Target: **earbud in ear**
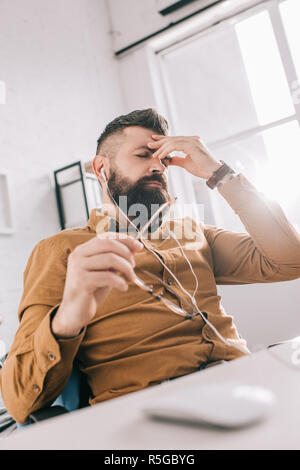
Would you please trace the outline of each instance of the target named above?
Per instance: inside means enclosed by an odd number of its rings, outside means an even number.
[[[107,182],[107,179],[105,173],[104,168],[101,169],[101,174],[105,182]]]

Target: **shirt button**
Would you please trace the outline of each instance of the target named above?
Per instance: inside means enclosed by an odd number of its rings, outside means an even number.
[[[55,360],[55,355],[51,353],[48,353],[48,357],[51,361]]]
[[[37,392],[41,390],[40,389],[38,385],[36,384],[33,385],[33,390]]]

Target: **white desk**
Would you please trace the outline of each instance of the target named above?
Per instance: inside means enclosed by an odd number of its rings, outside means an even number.
[[[108,450],[141,449],[183,449],[300,449],[300,368],[284,362],[296,351],[296,343],[287,343],[270,350],[259,352],[249,356],[165,383],[136,392],[31,426],[0,442],[0,449],[104,449]],[[218,382],[223,382],[229,380],[268,387],[275,393],[278,402],[269,418],[262,423],[240,430],[224,430],[201,426],[195,427],[184,425],[153,421],[144,416],[142,410],[146,401],[162,394],[185,387],[192,387],[196,384]]]

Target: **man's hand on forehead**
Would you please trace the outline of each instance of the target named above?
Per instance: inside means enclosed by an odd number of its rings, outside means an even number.
[[[174,136],[156,135],[157,134],[151,136],[154,142],[148,142],[148,147],[155,151],[152,156],[160,158],[162,160],[167,159],[167,166],[178,166],[185,169],[192,174],[201,178],[208,179],[216,169],[218,169],[221,165],[212,155],[208,149],[198,136]],[[183,152],[186,157],[176,156],[169,157],[171,153],[176,151]]]

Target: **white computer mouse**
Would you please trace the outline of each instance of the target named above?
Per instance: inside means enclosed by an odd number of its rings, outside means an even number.
[[[251,425],[265,419],[272,409],[276,401],[274,393],[270,390],[259,386],[250,385],[234,382],[226,382],[224,383],[215,383],[199,385],[192,387],[184,388],[178,391],[166,393],[164,397],[154,399],[147,403],[143,410],[147,416],[154,418],[164,419],[194,423],[204,423],[227,428],[236,428]]]

